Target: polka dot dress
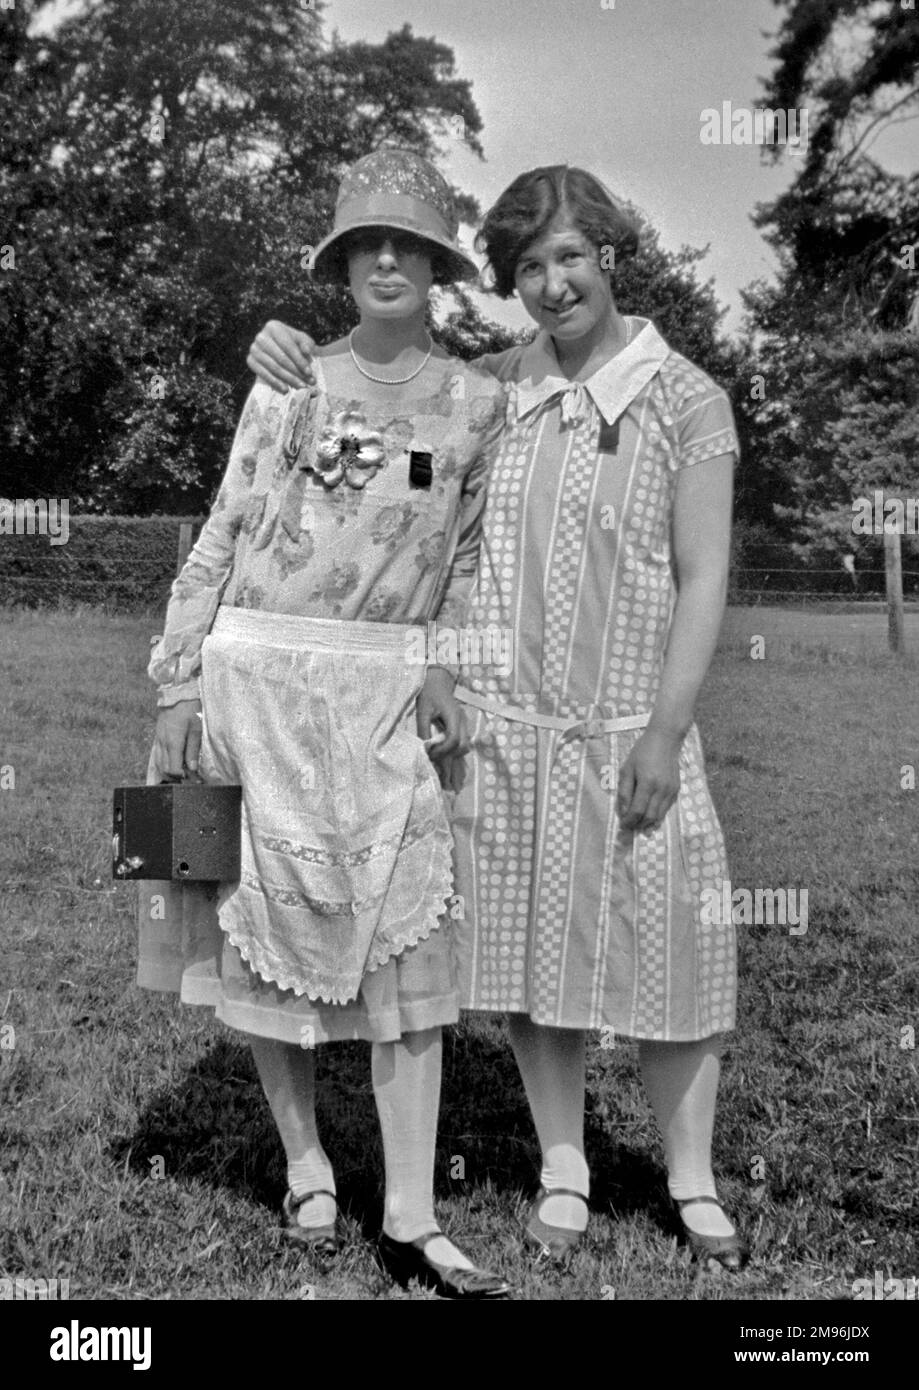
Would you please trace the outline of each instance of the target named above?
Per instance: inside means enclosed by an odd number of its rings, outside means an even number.
[[[584,1028],[610,1027],[625,1037],[677,1041],[703,1038],[735,1026],[736,962],[734,925],[708,923],[707,894],[727,877],[723,838],[708,789],[698,731],[692,727],[681,749],[681,787],[677,801],[656,833],[636,835],[621,828],[614,808],[619,773],[641,730],[574,737],[468,706],[473,751],[453,815],[459,917],[454,934],[464,1008],[527,1013],[539,1024]],[[483,659],[462,669],[459,683],[479,697],[522,711],[578,720],[649,714],[655,703],[675,598],[670,539],[674,493],[679,470],[738,449],[730,405],[724,393],[706,374],[670,349],[649,322],[633,319],[634,341],[576,391],[561,376],[551,342],[545,335],[499,359],[499,373],[517,385],[503,444],[491,474],[479,573],[466,622],[471,631],[501,630],[503,663]]]

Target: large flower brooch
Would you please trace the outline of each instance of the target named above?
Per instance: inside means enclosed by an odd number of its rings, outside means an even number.
[[[323,431],[317,446],[315,469],[328,487],[335,487],[344,480],[353,488],[362,489],[385,463],[386,456],[381,433],[369,428],[363,414],[346,410],[336,413]]]

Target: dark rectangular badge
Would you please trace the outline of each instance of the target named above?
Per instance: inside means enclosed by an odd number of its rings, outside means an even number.
[[[432,466],[432,453],[412,450],[410,456],[409,482],[411,487],[427,489],[431,487],[433,473]]]
[[[602,452],[617,453],[619,445],[619,420],[610,425],[601,418],[598,445],[598,450]]]

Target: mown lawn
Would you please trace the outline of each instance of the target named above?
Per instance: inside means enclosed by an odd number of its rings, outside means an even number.
[[[919,764],[918,662],[887,657],[883,616],[733,609],[699,712],[714,792],[728,837],[734,887],[807,888],[810,920],[803,936],[778,926],[741,927],[741,1024],[727,1054],[715,1146],[723,1196],[754,1240],[755,1262],[740,1279],[690,1266],[668,1227],[660,1151],[628,1045],[590,1051],[588,1142],[594,1182],[590,1239],[565,1277],[534,1270],[519,1241],[519,1217],[535,1185],[537,1149],[525,1102],[500,1023],[471,1019],[448,1034],[438,1161],[440,1218],[483,1263],[500,1266],[527,1300],[849,1298],[856,1277],[919,1274],[917,1065],[909,1029],[919,1026],[916,906],[919,886],[919,791],[901,790],[901,767]],[[275,1214],[284,1189],[282,1156],[245,1047],[206,1015],[134,987],[133,887],[111,886],[109,829],[112,786],[142,780],[153,723],[153,697],[144,673],[153,618],[0,610],[0,767],[14,768],[15,784],[0,796],[0,1276],[68,1278],[71,1298],[381,1299],[434,1296],[393,1290],[376,1268],[371,1247],[380,1217],[382,1167],[365,1044],[342,1045],[320,1051],[321,1121],[347,1215],[348,1247],[332,1272],[322,1276],[279,1241]],[[752,635],[765,637],[765,659],[750,659]]]

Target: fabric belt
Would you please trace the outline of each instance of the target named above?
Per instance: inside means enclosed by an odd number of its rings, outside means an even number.
[[[418,626],[360,621],[318,618],[222,605],[218,610],[212,629],[213,633],[261,644],[289,646],[302,650],[391,655],[405,660],[410,638],[419,631]],[[422,679],[425,673],[423,661],[416,665]]]
[[[589,738],[612,732],[622,732],[646,727],[651,714],[632,715],[615,718],[601,718],[573,719],[530,712],[515,706],[504,704],[479,695],[458,685],[453,694],[461,702],[502,718],[560,732],[562,736],[559,742],[563,744],[576,738]]]

